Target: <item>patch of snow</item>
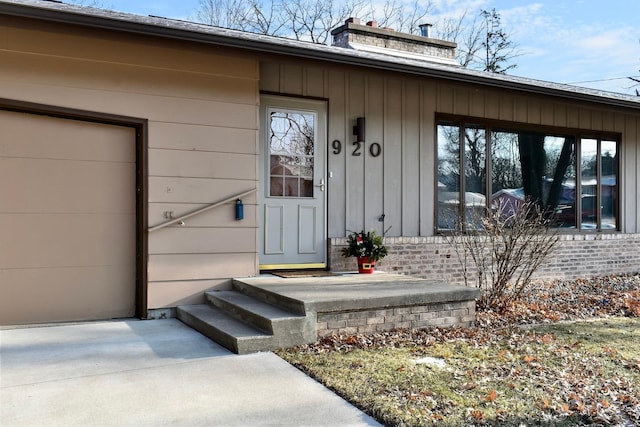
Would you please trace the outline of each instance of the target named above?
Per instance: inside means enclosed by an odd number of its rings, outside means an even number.
[[[443,369],[446,368],[446,363],[444,359],[431,357],[427,356],[416,360],[415,361],[416,364],[425,364]]]

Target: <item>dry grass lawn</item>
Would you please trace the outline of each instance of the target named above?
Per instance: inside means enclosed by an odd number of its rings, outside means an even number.
[[[557,321],[566,316],[551,309],[549,304],[524,302],[514,307],[515,312],[500,316],[490,313],[479,314],[479,327],[468,329],[443,329],[396,331],[346,337],[331,337],[313,345],[280,351],[279,355],[386,425],[402,426],[521,425],[614,425],[629,426],[640,425],[640,320],[633,310],[619,311],[619,307],[634,306],[638,288],[635,281],[627,291],[616,288],[617,295],[605,295],[607,299],[618,298],[613,315],[601,310],[576,310],[591,313],[572,321]],[[545,315],[538,319],[541,310]]]

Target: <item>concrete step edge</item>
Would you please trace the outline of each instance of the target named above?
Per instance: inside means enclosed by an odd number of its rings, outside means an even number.
[[[228,315],[221,310],[206,304],[199,304],[199,305],[177,306],[177,316],[179,320],[216,342],[222,345],[237,354],[243,354],[260,351],[267,351],[272,349],[273,335],[261,331]]]
[[[275,333],[276,330],[293,328],[297,325],[305,320],[305,316],[288,311],[238,291],[233,290],[231,291],[214,291],[206,292],[205,295],[208,301],[215,306],[241,321],[246,322],[259,329],[268,333]]]
[[[232,285],[234,289],[242,293],[262,301],[268,304],[272,305],[299,315],[306,315],[306,310],[304,302],[302,301],[291,298],[253,286],[239,279],[235,278],[232,281]]]

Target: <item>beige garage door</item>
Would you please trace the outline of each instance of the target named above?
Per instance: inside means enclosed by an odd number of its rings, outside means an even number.
[[[0,110],[0,325],[129,317],[135,314],[136,241],[135,234],[135,130],[131,128],[41,116]]]

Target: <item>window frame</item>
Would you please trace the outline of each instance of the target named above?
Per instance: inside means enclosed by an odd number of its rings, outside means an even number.
[[[483,126],[485,142],[484,165],[485,170],[484,191],[487,195],[485,201],[485,207],[490,209],[492,189],[493,160],[491,155],[494,132],[512,132],[517,134],[528,132],[558,137],[573,138],[575,151],[572,165],[575,170],[575,189],[582,189],[582,146],[583,140],[597,140],[596,157],[596,197],[597,203],[600,207],[596,212],[596,228],[584,228],[582,216],[582,197],[576,197],[574,218],[575,228],[556,227],[558,231],[564,233],[616,233],[621,231],[622,226],[620,190],[622,186],[621,155],[622,133],[587,130],[574,128],[538,125],[508,121],[487,119],[470,116],[465,116],[437,113],[435,117],[434,138],[435,179],[434,204],[434,226],[435,234],[449,234],[456,231],[449,228],[440,228],[439,187],[439,178],[438,174],[440,159],[439,154],[439,132],[440,126],[458,126],[458,164],[459,170],[458,185],[458,215],[465,215],[465,203],[459,203],[466,198],[465,161],[465,141],[464,137],[467,127]],[[615,187],[617,194],[615,201],[611,206],[616,212],[614,228],[603,228],[603,182],[602,159],[604,154],[602,150],[603,142],[615,142],[615,160],[613,167],[616,183]],[[464,232],[468,231],[465,226]]]

